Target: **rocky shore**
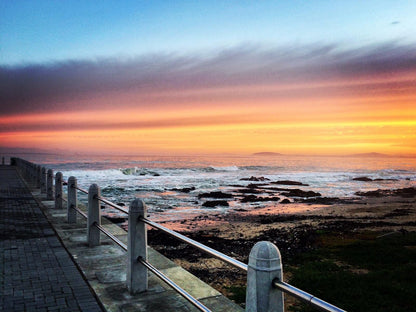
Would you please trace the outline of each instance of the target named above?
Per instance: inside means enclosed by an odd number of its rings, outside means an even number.
[[[403,233],[416,231],[416,188],[411,188],[357,193],[357,197],[353,199],[325,198],[318,193],[307,190],[271,186],[271,184],[306,186],[297,181],[281,181],[277,183],[260,178],[250,177],[250,181],[262,183],[246,185],[232,185],[233,191],[228,193],[220,191],[200,194],[197,198],[207,200],[205,203],[214,202],[214,205],[224,205],[232,200],[250,203],[267,201],[275,204],[253,209],[242,209],[225,214],[216,214],[197,217],[191,220],[166,223],[167,227],[174,229],[204,244],[246,263],[251,249],[256,242],[264,240],[273,242],[281,250],[284,266],[304,252],[312,250],[319,245],[319,232],[331,233],[335,239],[342,240],[349,235],[363,233],[370,231],[382,235],[398,232]],[[232,295],[234,287],[246,285],[246,274],[156,230],[149,230],[149,242],[153,247],[213,286],[225,294]],[[310,204],[311,209],[297,211],[296,204]],[[288,206],[287,210],[282,210],[281,206]],[[290,279],[290,275],[286,275],[286,279]]]

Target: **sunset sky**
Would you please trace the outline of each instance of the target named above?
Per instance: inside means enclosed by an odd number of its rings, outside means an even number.
[[[46,1],[0,0],[0,148],[11,150],[21,148],[89,153],[150,154],[226,153],[243,154],[266,151],[290,154],[346,154],[376,152],[390,154],[416,154],[416,1],[171,1]]]

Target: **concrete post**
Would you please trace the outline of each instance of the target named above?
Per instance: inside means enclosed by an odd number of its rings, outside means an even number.
[[[148,279],[147,268],[138,261],[139,256],[140,257],[147,261],[147,228],[145,223],[139,221],[139,218],[147,216],[147,209],[145,204],[139,199],[135,199],[131,204],[129,208],[128,226],[128,235],[127,280],[127,286],[131,294],[135,294],[141,292],[146,291],[148,287]]]
[[[53,190],[53,175],[54,177],[53,171],[52,169],[48,169],[47,174],[47,200],[52,200],[54,199]]]
[[[46,168],[44,167],[42,167],[41,178],[41,193],[45,194],[46,192],[47,179]]]
[[[3,155],[2,160],[2,165],[5,165],[5,157]]]
[[[71,176],[68,180],[67,189],[67,222],[70,223],[76,223],[77,219],[77,211],[74,209],[77,208],[77,189],[76,191],[77,184],[77,180],[75,177]]]
[[[55,208],[58,209],[62,209],[63,205],[62,206],[63,198],[63,175],[61,172],[57,172],[55,176]]]
[[[101,225],[101,212],[99,203],[98,196],[100,196],[100,189],[97,184],[93,184],[89,187],[88,196],[88,218],[87,222],[88,228],[88,243],[90,247],[92,247],[100,245],[100,230],[94,225],[96,224]]]
[[[41,188],[42,174],[42,167],[40,165],[36,165],[36,184],[37,188]]]
[[[249,258],[247,277],[246,307],[246,311],[253,312],[284,312],[283,293],[272,285],[274,279],[282,280],[283,276],[280,252],[276,246],[269,242],[263,241],[255,244],[250,253]]]

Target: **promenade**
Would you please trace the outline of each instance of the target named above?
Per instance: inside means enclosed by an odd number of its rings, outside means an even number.
[[[149,291],[135,295],[129,294],[126,284],[126,254],[106,237],[102,236],[101,246],[89,247],[86,241],[86,221],[79,216],[76,224],[67,224],[66,208],[56,210],[54,201],[47,200],[46,195],[33,185],[24,182],[14,166],[4,166],[0,167],[0,257],[1,261],[0,298],[0,311],[124,311],[196,311],[196,308],[153,274],[149,275]],[[218,292],[148,246],[149,261],[213,311],[242,311],[241,307],[237,306]],[[102,226],[112,233],[123,242],[127,244],[127,233],[116,225],[102,217]]]
[[[103,311],[95,296],[58,238],[30,191],[18,175],[15,168],[10,166],[0,166],[0,267],[1,271],[0,280],[0,311]]]

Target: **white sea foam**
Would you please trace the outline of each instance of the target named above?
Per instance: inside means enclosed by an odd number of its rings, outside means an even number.
[[[80,186],[87,189],[94,182],[101,187],[105,196],[114,201],[129,203],[135,196],[145,200],[152,214],[161,214],[165,211],[171,215],[182,214],[186,211],[203,214],[214,210],[201,207],[202,201],[196,196],[203,192],[222,190],[229,193],[236,189],[229,185],[247,185],[254,182],[240,180],[251,176],[268,178],[272,181],[288,180],[301,182],[310,186],[283,186],[287,188],[300,188],[321,193],[324,197],[352,197],[355,192],[379,189],[389,189],[416,186],[416,160],[395,158],[379,159],[358,159],[354,158],[285,156],[277,157],[241,157],[237,158],[193,157],[117,157],[101,159],[97,157],[67,160],[51,156],[47,165],[57,171],[62,171],[66,180],[70,176],[75,176]],[[233,202],[231,207],[248,209],[256,204]],[[352,180],[358,177],[383,180],[367,182]],[[196,188],[188,193],[173,190],[173,189]],[[44,158],[39,160],[34,162],[43,163]],[[221,207],[220,211],[231,209]]]

